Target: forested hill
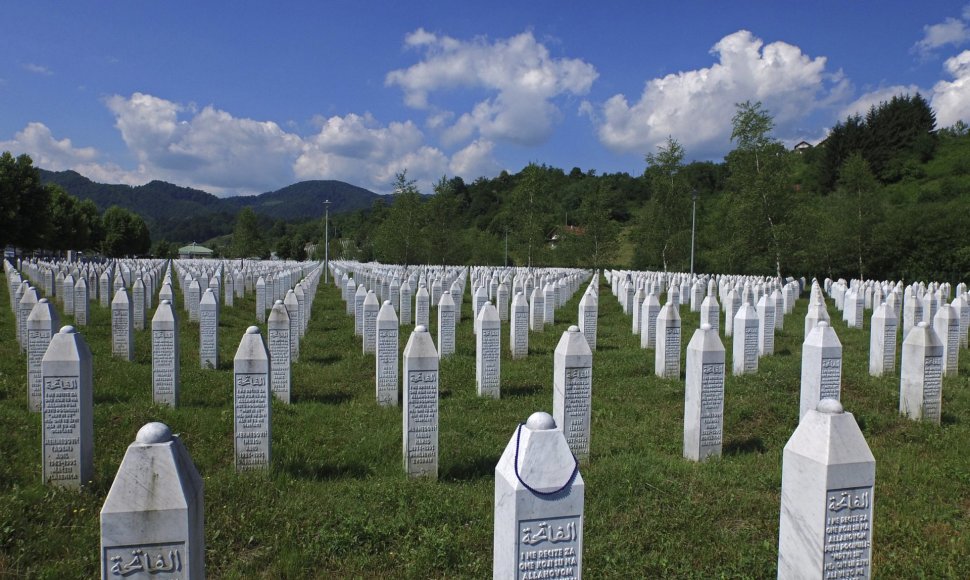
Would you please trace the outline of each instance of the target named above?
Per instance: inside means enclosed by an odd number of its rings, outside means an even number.
[[[145,219],[154,239],[181,240],[205,240],[231,232],[235,224],[235,216],[242,207],[249,207],[268,222],[280,219],[287,221],[303,220],[322,217],[324,213],[324,200],[331,200],[330,211],[335,214],[368,208],[379,195],[368,190],[339,181],[330,180],[305,181],[288,186],[279,190],[258,195],[221,198],[203,191],[156,180],[140,186],[96,183],[74,171],[53,172],[40,169],[41,182],[57,184],[70,194],[82,200],[91,199],[102,212],[109,207],[116,205],[135,212]]]

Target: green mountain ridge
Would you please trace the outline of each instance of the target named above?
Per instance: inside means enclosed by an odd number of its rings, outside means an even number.
[[[140,186],[97,183],[73,170],[57,172],[39,169],[42,182],[58,185],[70,194],[82,200],[89,199],[95,203],[100,211],[116,205],[137,213],[145,219],[153,238],[175,241],[205,240],[232,232],[237,212],[248,206],[267,223],[277,220],[298,221],[321,218],[325,211],[324,201],[330,199],[330,214],[350,212],[370,207],[374,201],[382,196],[366,189],[336,180],[313,180],[296,183],[278,190],[251,196],[240,196],[221,198],[204,191],[155,180]]]

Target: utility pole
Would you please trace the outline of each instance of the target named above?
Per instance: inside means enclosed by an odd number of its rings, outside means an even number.
[[[325,285],[329,283],[329,206],[331,202],[328,198],[324,203],[325,207]]]
[[[693,280],[694,270],[695,240],[696,224],[696,205],[699,195],[697,189],[693,189],[691,194],[693,207],[692,210],[692,227],[691,250],[690,271],[691,277]]]

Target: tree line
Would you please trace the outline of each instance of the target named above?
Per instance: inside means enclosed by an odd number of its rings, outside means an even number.
[[[117,206],[110,207],[102,215],[91,200],[80,200],[66,193],[63,188],[53,184],[42,185],[38,170],[26,153],[15,157],[8,151],[0,155],[0,247],[13,246],[26,253],[38,250],[53,252],[64,252],[68,250],[81,250],[113,257],[144,255],[149,253],[151,241],[146,223],[140,216]]]
[[[643,174],[605,173],[574,167],[569,171],[532,162],[520,171],[466,182],[460,177],[441,176],[429,192],[421,192],[405,170],[396,176],[391,194],[378,199],[367,209],[329,216],[330,257],[409,264],[504,264],[524,266],[618,267],[678,271],[694,271],[796,276],[958,280],[970,277],[970,245],[964,233],[970,229],[970,132],[964,122],[937,130],[933,111],[922,95],[900,95],[834,125],[826,139],[812,147],[790,150],[775,135],[772,113],[759,102],[737,103],[732,115],[731,150],[722,161],[686,161],[690,154],[673,134],[654,151],[645,152]],[[89,202],[79,202],[53,187],[41,187],[26,157],[3,156],[0,209],[1,241],[27,248],[92,248],[113,255],[148,252],[149,239],[142,219],[113,207],[100,217]],[[152,252],[165,258],[174,254],[174,243],[201,242],[225,257],[324,258],[325,220],[275,220],[246,208],[236,213],[233,233],[210,239],[157,240]]]

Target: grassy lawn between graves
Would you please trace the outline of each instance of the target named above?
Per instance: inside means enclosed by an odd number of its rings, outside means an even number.
[[[110,356],[110,311],[92,303],[91,324],[81,330],[94,355],[95,479],[81,494],[41,484],[41,415],[27,412],[26,359],[18,353],[4,278],[0,294],[0,578],[90,578],[99,575],[99,512],[127,446],[143,423],[162,420],[181,436],[205,481],[206,566],[209,578],[434,577],[486,578],[491,576],[494,466],[518,424],[536,410],[551,411],[553,352],[560,336],[576,316],[579,292],[558,312],[555,327],[530,336],[530,357],[520,362],[508,359],[508,327],[503,325],[502,400],[483,400],[475,396],[473,337],[466,294],[455,355],[441,363],[440,480],[411,482],[402,474],[401,409],[376,406],[373,355],[364,356],[336,289],[320,285],[310,326],[293,369],[293,405],[273,404],[272,471],[238,476],[233,469],[231,363],[242,333],[255,320],[253,295],[222,311],[219,370],[199,370],[197,326],[188,322],[177,293],[182,329],[182,407],[173,410],[151,404],[150,332],[136,332],[136,363],[122,362]],[[801,299],[776,340],[776,355],[761,360],[759,373],[742,378],[726,377],[724,457],[698,465],[681,459],[684,381],[660,380],[653,375],[653,351],[642,351],[617,301],[604,284],[600,295],[599,350],[594,354],[591,462],[581,470],[586,483],[584,571],[588,577],[758,578],[775,577],[782,449],[797,423],[801,348],[806,301]],[[899,373],[880,379],[868,377],[868,312],[865,332],[834,323],[844,348],[843,402],[860,424],[877,461],[873,562],[874,575],[886,578],[970,578],[970,387],[970,353],[962,351],[959,378],[944,378],[942,426],[922,424],[897,417]],[[685,350],[699,317],[682,307]],[[402,330],[401,350],[411,329]]]

